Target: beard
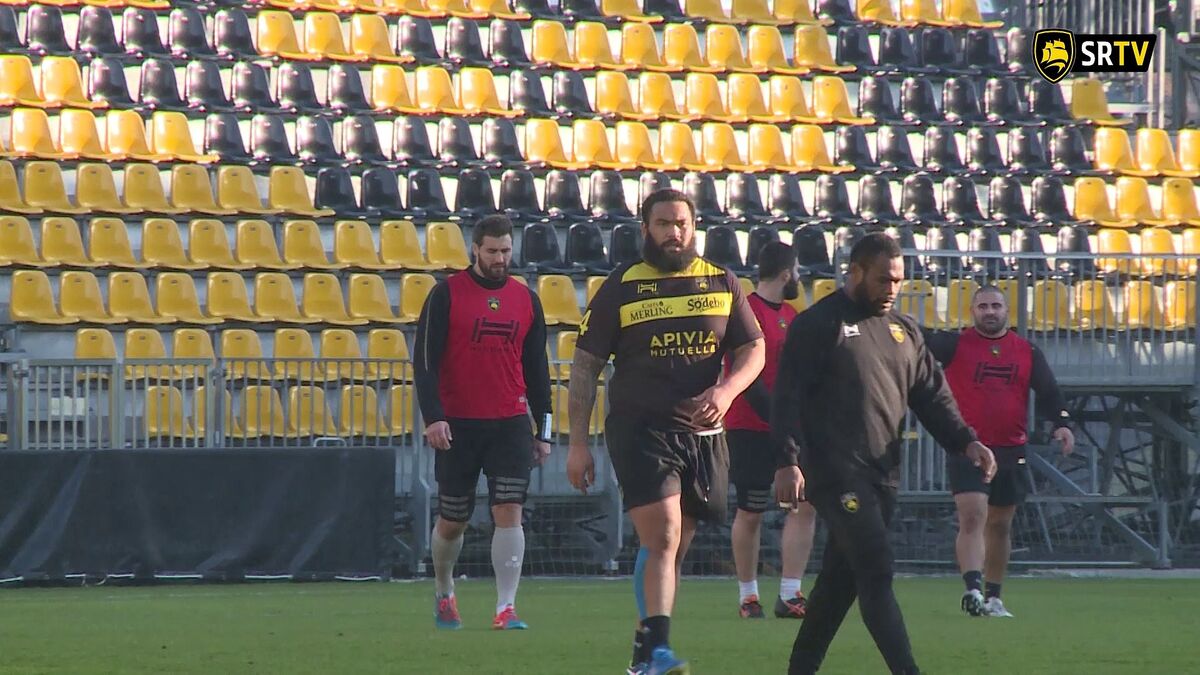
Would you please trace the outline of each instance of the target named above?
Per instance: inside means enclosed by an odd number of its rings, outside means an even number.
[[[792,279],[785,283],[783,290],[783,298],[788,301],[797,299],[800,293],[799,284],[796,279]]]
[[[687,268],[698,256],[694,236],[689,245],[678,251],[667,251],[648,236],[643,240],[642,251],[642,257],[645,262],[662,271],[669,272],[678,272]]]
[[[509,265],[503,262],[487,266],[480,264],[479,268],[483,276],[488,279],[494,281],[498,281],[504,279],[508,276]]]
[[[1006,329],[1007,325],[1006,318],[998,318],[996,319],[985,319],[976,323],[976,330],[987,337],[993,337],[999,335]]]
[[[888,309],[884,305],[884,299],[872,300],[869,296],[867,290],[864,285],[860,285],[855,289],[853,298],[860,308],[874,316],[882,316],[886,314]]]

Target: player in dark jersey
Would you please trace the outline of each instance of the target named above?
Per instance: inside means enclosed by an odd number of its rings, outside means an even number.
[[[766,350],[765,367],[754,384],[735,400],[725,418],[730,457],[730,474],[737,496],[737,507],[731,533],[733,553],[739,586],[739,615],[745,618],[765,618],[758,594],[757,575],[761,523],[764,513],[775,504],[772,485],[776,468],[777,453],[771,445],[769,418],[770,394],[775,382],[780,352],[789,325],[796,315],[795,309],[785,302],[799,297],[795,253],[792,247],[781,242],[771,242],[759,253],[759,280],[755,292],[748,296],[748,302],[764,334]],[[806,600],[801,590],[801,581],[811,552],[815,523],[815,509],[805,501],[786,513],[781,537],[782,579],[774,607],[775,616],[781,618],[803,618]]]
[[[630,673],[688,673],[687,664],[675,656],[668,645],[670,616],[676,591],[678,570],[699,519],[722,520],[727,496],[728,458],[722,421],[735,397],[753,382],[765,363],[763,337],[734,274],[697,256],[695,242],[695,208],[683,192],[662,189],[649,195],[642,205],[643,262],[620,266],[602,284],[583,317],[570,379],[569,414],[571,429],[567,469],[572,486],[584,491],[594,483],[594,463],[586,443],[599,373],[613,354],[615,370],[609,384],[609,413],[605,423],[606,442],[626,508],[641,541],[634,577],[640,620]],[[722,379],[722,361],[727,353],[731,359],[730,372]]]
[[[512,250],[512,223],[504,216],[488,216],[476,223],[473,234],[474,265],[438,283],[429,296],[418,322],[414,360],[416,389],[429,445],[435,449],[435,473],[438,484],[439,516],[433,533],[431,547],[436,581],[435,622],[438,627],[456,629],[462,625],[454,595],[453,568],[462,547],[463,534],[474,510],[476,486],[481,469],[486,476],[494,528],[491,551],[498,592],[494,629],[525,629],[514,608],[525,548],[522,515],[532,464],[542,462],[549,453],[551,400],[544,315],[537,294],[508,276]],[[536,423],[536,438],[531,434],[530,411]]]
[[[780,452],[776,481],[777,500],[795,505],[804,492],[830,530],[819,575],[810,594],[806,616],[794,643],[789,668],[790,675],[816,673],[850,606],[858,599],[862,618],[892,673],[918,674],[903,619],[892,588],[893,559],[887,531],[895,508],[902,426],[909,408],[949,453],[962,454],[983,470],[986,482],[995,471],[994,457],[962,419],[941,369],[927,348],[916,322],[891,309],[904,277],[904,260],[897,242],[885,234],[877,233],[863,237],[852,249],[846,286],[800,314],[789,327],[777,378],[771,414],[772,432]]]
[[[966,587],[960,607],[971,616],[1012,617],[999,597],[1011,550],[1011,528],[1016,509],[1027,497],[1030,476],[1025,461],[1029,392],[1033,389],[1039,414],[1055,423],[1053,437],[1060,443],[1064,456],[1073,451],[1074,437],[1069,427],[1071,419],[1053,374],[1041,350],[1008,328],[1008,306],[1005,294],[994,286],[984,286],[975,293],[972,304],[973,326],[959,333],[940,332],[929,335],[929,348],[945,369],[947,379],[963,414],[983,442],[995,451],[998,468],[992,483],[983,482],[980,470],[960,457],[948,456],[948,475],[959,518],[956,553]],[[986,578],[986,597],[982,585]]]

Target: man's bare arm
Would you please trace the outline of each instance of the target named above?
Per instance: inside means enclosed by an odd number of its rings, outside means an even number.
[[[577,349],[574,356],[568,390],[569,397],[568,410],[570,429],[570,444],[585,443],[589,435],[590,422],[596,399],[598,378],[608,360],[598,357],[583,349]]]

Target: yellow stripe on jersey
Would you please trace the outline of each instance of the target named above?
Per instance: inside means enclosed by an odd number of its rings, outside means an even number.
[[[659,298],[649,298],[623,304],[620,309],[621,327],[623,328],[650,321],[676,318],[708,316],[728,316],[732,306],[732,292],[715,292],[711,293]]]
[[[726,273],[724,269],[710,263],[702,258],[697,257],[686,269],[676,272],[665,272],[643,262],[631,266],[621,277],[622,282],[648,281],[675,278],[704,277],[708,276],[715,277],[724,277]]]

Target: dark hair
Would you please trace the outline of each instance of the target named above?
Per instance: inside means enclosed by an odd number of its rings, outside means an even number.
[[[1001,296],[1007,304],[1008,299],[1007,295],[997,286],[990,284],[985,284],[977,289],[972,298],[973,301],[981,295],[985,293],[995,293]]]
[[[693,220],[695,219],[695,207],[691,199],[684,193],[678,190],[668,188],[656,190],[648,195],[642,203],[641,208],[641,217],[643,225],[649,225],[649,215],[654,206],[660,203],[680,202],[684,203],[688,206],[689,212]]]
[[[477,245],[481,245],[485,236],[500,238],[507,236],[511,236],[513,231],[513,224],[509,218],[503,215],[496,214],[483,217],[477,221],[473,229],[472,238],[473,243]]]
[[[766,244],[759,253],[758,262],[759,280],[774,278],[786,270],[790,270],[796,262],[796,253],[792,246],[778,241],[773,241]]]
[[[902,257],[902,251],[898,243],[894,238],[883,232],[876,232],[866,235],[853,245],[850,255],[850,262],[861,267],[867,266],[881,256],[891,259]]]

